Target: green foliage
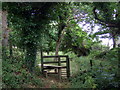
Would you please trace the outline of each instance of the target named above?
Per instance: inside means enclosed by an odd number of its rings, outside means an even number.
[[[95,84],[95,80],[90,76],[86,74],[82,75],[83,76],[79,75],[77,75],[79,76],[71,80],[72,84],[72,88],[96,88],[97,84]],[[85,79],[84,80],[84,78],[85,78]],[[85,81],[85,82],[84,83],[84,81]]]
[[[74,22],[73,24],[73,20],[71,24],[70,22],[70,25],[67,29],[66,33],[64,37],[64,40],[62,42],[61,50],[65,52],[67,52],[71,51],[75,52],[76,55],[80,56],[84,55],[88,55],[89,51],[90,48],[93,43],[92,39],[90,38],[86,32],[82,30],[82,27],[81,29],[75,21],[74,19],[75,24]]]
[[[113,2],[115,3],[109,2],[103,3],[99,2],[101,3],[93,3],[95,7],[96,6],[98,9],[99,10],[100,10],[101,15],[100,13],[101,17],[102,18],[107,21],[109,20],[113,20],[114,18],[113,19],[113,14],[114,14],[118,13],[118,6],[116,6],[120,3]],[[116,12],[113,10],[117,10]],[[108,12],[108,10],[109,10],[109,11]],[[105,12],[106,12],[106,13],[105,14]],[[116,18],[116,17],[115,16],[115,18]]]
[[[86,57],[75,58],[75,60],[71,61],[71,64],[74,65],[76,65],[70,69],[72,70],[72,75],[73,77],[69,80],[71,80],[72,86],[73,88],[77,87],[78,88],[97,88],[101,89],[110,88],[118,88],[120,83],[119,84],[120,80],[117,76],[118,72],[118,48],[111,50],[107,51],[107,52],[104,56],[104,58],[102,57],[98,59],[99,58],[94,58],[93,55],[90,55]],[[97,55],[101,53],[99,50],[97,50],[95,51],[99,53],[94,53],[94,56],[99,56]],[[90,60],[92,60],[92,68],[91,70]],[[77,70],[77,74],[76,72]],[[75,69],[72,69],[73,68]]]
[[[102,2],[96,3],[97,2],[93,3],[93,6],[96,8],[97,12],[95,16],[95,17],[98,21],[99,24],[103,25],[103,27],[105,30],[106,31],[102,33],[106,33],[108,31],[111,37],[114,38],[118,35],[120,34],[119,30],[120,30],[118,22],[120,22],[119,8],[120,4],[119,2],[110,2],[100,3]],[[114,25],[115,26],[112,25],[113,23]],[[108,27],[110,28],[105,28]]]
[[[33,88],[38,87],[43,87],[44,85],[41,79],[37,77],[37,75],[30,73],[26,67],[25,66],[23,62],[23,58],[20,56],[15,55],[17,56],[12,58],[8,58],[5,60],[3,60],[2,65],[3,66],[2,71],[3,69],[2,74],[3,72],[2,76],[3,88],[26,88],[35,87]]]
[[[19,3],[2,3],[4,4],[3,7],[4,8],[7,10],[8,14],[8,18],[9,26],[12,30],[10,39],[11,39],[12,44],[18,47],[18,48],[22,48],[22,49],[26,50],[26,55],[25,60],[26,58],[26,65],[32,73],[34,66],[34,65],[36,58],[37,47],[39,44],[41,48],[42,44],[40,44],[42,39],[41,39],[46,29],[44,31],[44,29],[49,23],[51,18],[47,15],[51,13],[52,12],[48,12],[52,10],[50,7],[56,3],[39,3],[39,5],[40,6],[36,6],[34,5],[38,5],[37,3],[21,3],[17,2]],[[42,7],[43,9],[40,8]],[[24,7],[21,7],[22,6]]]
[[[61,26],[64,25],[66,30],[65,35],[62,41],[62,45],[60,50],[65,51],[69,55],[72,60],[71,67],[71,74],[73,75],[71,79],[71,83],[73,88],[98,88],[102,89],[110,87],[117,87],[120,81],[118,77],[116,77],[118,68],[118,48],[112,49],[114,50],[109,50],[109,48],[104,46],[104,47],[99,44],[98,35],[102,35],[106,33],[110,33],[114,31],[114,30],[109,31],[105,26],[105,30],[99,31],[94,34],[92,32],[95,23],[99,23],[94,20],[92,8],[95,7],[97,8],[97,13],[99,18],[104,21],[108,23],[109,22],[117,23],[117,26],[119,26],[119,22],[120,20],[119,15],[117,16],[119,10],[117,6],[120,4],[116,3],[67,3],[69,2],[64,3],[56,2],[58,3],[53,3],[41,2],[43,3],[19,2],[14,3],[3,3],[3,10],[8,10],[8,23],[11,30],[9,39],[12,41],[12,46],[18,47],[12,50],[19,50],[23,49],[24,53],[18,52],[14,52],[12,58],[5,57],[3,61],[3,87],[14,88],[14,87],[18,88],[31,87],[40,87],[44,86],[42,80],[35,75],[40,75],[40,70],[38,66],[34,67],[37,53],[37,49],[42,48],[45,52],[49,53],[49,51],[55,51],[56,42],[59,38],[58,36],[61,31],[58,30],[63,30]],[[87,23],[91,24],[91,31],[83,31],[81,27],[78,26],[78,21]],[[88,57],[76,57],[83,55],[88,55],[90,53]],[[6,49],[6,53],[7,57],[10,50]],[[81,16],[77,19],[73,18],[73,16]],[[90,60],[92,60],[93,66],[90,65]],[[51,88],[57,88],[54,84]],[[91,47],[93,49],[89,52]],[[96,41],[92,41],[95,39],[96,37]],[[71,19],[68,21],[69,17]],[[45,60],[49,61],[48,59]],[[53,53],[50,54],[53,55]],[[22,58],[25,57],[25,61],[24,58]],[[32,73],[29,72],[32,71]]]
[[[52,87],[50,88],[56,88],[58,87],[54,84],[50,86]]]
[[[70,14],[70,4],[68,3],[51,3],[45,2],[41,3],[21,2],[4,2],[3,5],[4,11],[5,9],[8,13],[8,22],[9,26],[12,30],[13,31],[9,34],[11,35],[10,39],[13,45],[23,49],[26,50],[26,64],[30,70],[31,71],[33,71],[34,65],[36,58],[36,56],[37,48],[41,48],[41,47],[45,50],[50,50],[52,51],[54,49],[55,45],[54,41],[51,39],[50,38],[50,36],[53,37],[54,39],[56,35],[53,35],[54,31],[53,32],[51,31],[52,29],[57,30],[52,23],[57,22],[56,26],[59,22],[62,23],[66,23],[66,21],[68,17]],[[50,35],[49,37],[46,35]],[[46,38],[42,38],[46,36]],[[53,42],[50,41],[52,40]],[[49,30],[50,28],[50,32]],[[52,47],[49,47],[50,46]]]

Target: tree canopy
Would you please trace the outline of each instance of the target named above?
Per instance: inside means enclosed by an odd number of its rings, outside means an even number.
[[[32,67],[34,67],[34,65],[36,57],[37,48],[44,48],[44,50],[49,51],[55,50],[56,47],[56,53],[58,53],[59,49],[65,51],[72,51],[78,55],[79,56],[84,55],[88,55],[91,47],[95,42],[94,43],[93,39],[98,37],[95,35],[98,35],[108,33],[112,36],[114,42],[115,42],[114,38],[118,35],[119,35],[119,23],[120,19],[119,14],[119,3],[77,3],[67,2],[63,3],[59,2],[33,2],[35,3],[29,2],[13,2],[7,3],[3,3],[3,11],[7,11],[8,15],[8,21],[7,23],[11,30],[10,35],[10,40],[12,43],[12,45],[22,49],[26,52],[26,63],[29,68],[30,66],[30,70],[32,71]],[[81,27],[79,27],[80,22],[85,22],[90,24],[91,26],[91,30],[94,26],[94,24],[101,24],[104,29],[105,27],[105,31],[101,32],[102,31],[98,31],[97,33],[92,34],[88,34],[88,32],[92,32],[89,30],[87,31],[83,31]]]
[[[70,60],[71,64],[70,65],[72,76],[69,80],[70,85],[72,85],[68,87],[91,88],[98,88],[103,89],[107,87],[119,87],[119,80],[120,74],[118,70],[120,65],[119,58],[119,54],[120,48],[116,46],[116,41],[120,35],[120,2],[103,2],[105,3],[99,2],[2,2],[2,25],[3,32],[2,43],[5,42],[2,46],[3,70],[3,81],[6,87],[12,87],[16,86],[18,87],[22,87],[22,84],[26,85],[27,82],[30,85],[39,85],[41,88],[41,83],[43,83],[43,80],[48,80],[46,79],[42,80],[39,76],[41,72],[38,66],[42,61],[42,58],[40,58],[40,51],[42,51],[41,55],[42,57],[42,53],[46,55],[56,55],[53,57],[57,57],[61,54],[68,55],[66,60]],[[113,47],[106,46],[102,44],[101,39],[107,38],[113,40]],[[54,58],[54,60],[59,60],[61,58]],[[48,58],[47,58],[46,61],[53,60]],[[35,76],[37,71],[38,76]],[[63,61],[61,62],[65,62],[63,57]],[[50,80],[50,85],[52,84]],[[55,61],[54,65],[57,62]],[[102,84],[105,82],[105,85]]]

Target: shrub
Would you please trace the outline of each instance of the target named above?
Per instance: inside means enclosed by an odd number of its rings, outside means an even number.
[[[23,63],[23,59],[16,57],[14,57],[10,59],[11,58],[9,58],[5,60],[3,60],[2,65],[3,67],[2,71],[3,69],[2,79],[3,83],[2,87],[5,88],[27,88],[25,87],[29,88],[29,86],[40,87],[44,86],[44,84],[40,78],[38,78],[38,76],[34,74],[28,73],[30,72],[26,69],[28,68],[25,68]]]
[[[115,49],[111,50],[107,51],[107,52],[104,56],[100,58],[98,58],[94,57],[102,53],[100,52],[102,51],[97,51],[96,53],[94,52],[89,55],[90,56],[85,57],[75,58],[74,63],[72,60],[71,64],[77,63],[75,64],[78,70],[77,72],[76,72],[72,74],[76,74],[70,79],[72,84],[71,88],[72,87],[77,88],[97,88],[101,89],[112,88],[118,88],[120,84],[120,79],[116,77],[118,70],[118,49]],[[91,59],[93,64],[92,69],[90,67],[90,61]]]

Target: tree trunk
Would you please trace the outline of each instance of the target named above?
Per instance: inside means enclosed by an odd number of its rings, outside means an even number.
[[[55,55],[58,55],[59,50],[61,42],[64,36],[65,30],[67,29],[65,29],[67,26],[69,22],[70,18],[69,16],[67,21],[66,22],[68,23],[64,23],[63,20],[62,22],[63,18],[62,16],[60,19],[61,20],[58,28],[59,32],[58,30],[58,40],[56,42],[56,50]]]
[[[7,13],[8,12],[4,11],[2,13],[2,31],[3,29],[2,34],[2,45],[6,47],[7,47],[8,43],[9,30],[7,26]]]
[[[30,46],[26,48],[26,58],[25,56],[26,65],[30,72],[33,72],[34,70],[36,57],[37,51],[37,47],[35,45],[34,48],[31,44]]]
[[[113,42],[113,48],[117,47],[116,46],[116,36],[115,32],[111,32],[111,34]],[[112,28],[111,27],[111,29],[112,29]]]
[[[112,36],[113,42],[113,48],[117,47],[116,46],[115,36]]]
[[[62,39],[64,37],[65,27],[66,26],[64,22],[63,24],[62,20],[60,24],[59,23],[58,31],[59,29],[58,34],[58,40],[56,42],[56,50],[55,55],[58,55],[59,50]]]
[[[64,37],[64,31],[66,30],[63,30],[63,31],[60,35],[56,43],[56,49],[55,56],[57,56],[59,51],[60,46],[62,38]],[[59,58],[54,58],[55,61],[59,60],[57,59]],[[57,69],[55,69],[55,72],[57,72]]]
[[[55,54],[57,57],[59,50],[59,49],[61,42],[60,37],[59,39],[56,43],[56,50]]]
[[[5,59],[7,55],[6,53],[7,53],[8,40],[9,30],[7,27],[7,11],[2,11],[2,58]]]
[[[59,50],[62,39],[63,39],[65,30],[63,30],[61,34],[56,43],[56,50],[55,55],[58,55]]]

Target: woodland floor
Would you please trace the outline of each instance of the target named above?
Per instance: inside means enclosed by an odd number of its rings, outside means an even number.
[[[39,78],[41,78],[45,85],[46,86],[41,88],[69,88],[70,86],[70,82],[66,79],[61,79],[61,81],[59,81],[57,76],[52,75],[47,77],[45,77],[42,75],[40,75]]]

